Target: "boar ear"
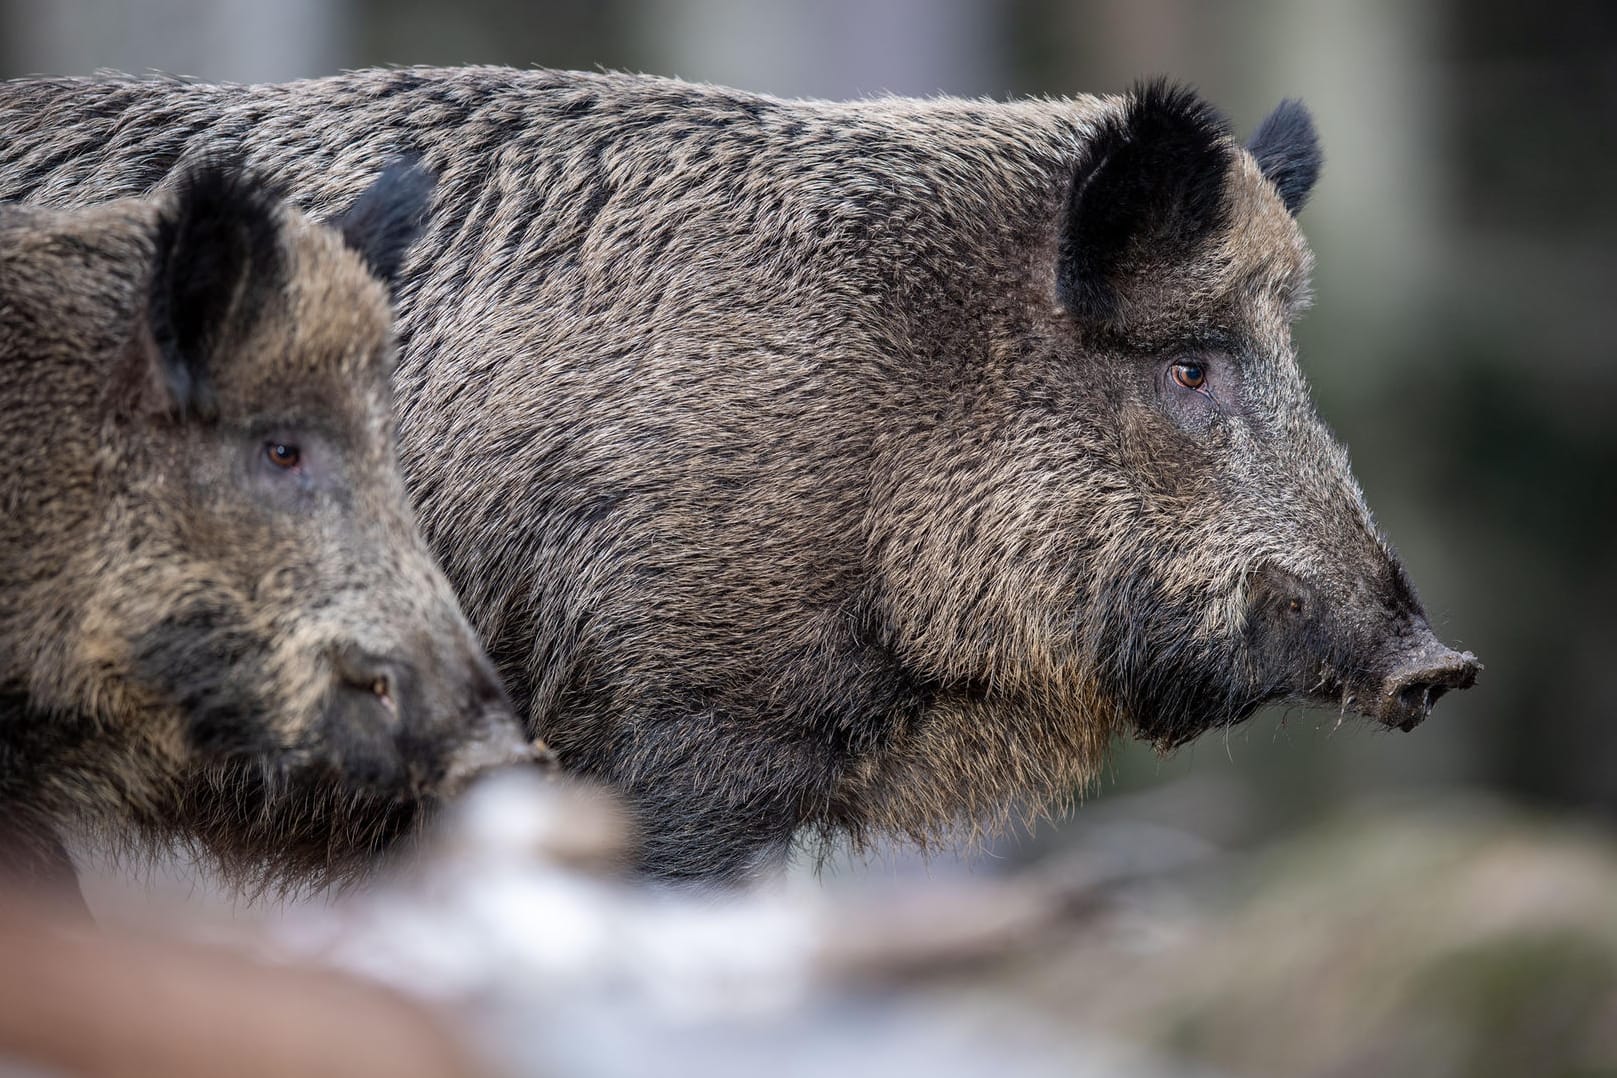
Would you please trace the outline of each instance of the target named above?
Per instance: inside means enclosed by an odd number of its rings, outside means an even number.
[[[155,238],[155,264],[149,298],[149,317],[161,374],[172,401],[182,411],[210,412],[212,396],[209,374],[251,327],[269,298],[279,291],[285,276],[279,192],[239,167],[212,162],[195,167],[178,177],[169,206],[159,216]]]
[[[1322,169],[1322,152],[1311,115],[1301,101],[1286,99],[1259,125],[1246,146],[1267,179],[1273,184],[1289,211],[1294,215],[1302,208]]]
[[[1225,216],[1225,190],[1234,150],[1226,120],[1193,91],[1157,79],[1135,89],[1122,111],[1105,118],[1091,136],[1071,189],[1067,223],[1062,243],[1060,282],[1067,301],[1082,315],[1108,319],[1116,315],[1121,291],[1129,277],[1140,270],[1192,256],[1203,240],[1220,226]]]
[[[393,291],[406,251],[417,235],[426,218],[435,179],[412,158],[402,158],[389,164],[377,179],[345,213],[330,223],[340,232],[345,243],[363,259],[371,271]]]

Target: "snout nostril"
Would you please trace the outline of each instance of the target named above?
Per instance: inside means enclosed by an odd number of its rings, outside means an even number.
[[[392,714],[398,711],[398,690],[394,671],[386,659],[356,647],[348,647],[340,650],[334,657],[334,672],[337,678],[350,689],[371,694]]]
[[[397,706],[392,691],[389,679],[385,675],[374,678],[370,686],[370,690],[378,699],[381,704],[391,712],[396,712]]]
[[[1396,702],[1402,710],[1409,712],[1428,713],[1438,698],[1448,691],[1449,686],[1422,681],[1414,681],[1403,686],[1396,694]]]

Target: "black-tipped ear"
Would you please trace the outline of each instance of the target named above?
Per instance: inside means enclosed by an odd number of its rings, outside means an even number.
[[[375,181],[344,214],[331,222],[349,247],[359,254],[373,273],[393,290],[404,256],[426,219],[435,179],[413,159],[402,158],[389,164]]]
[[[1311,115],[1300,100],[1288,99],[1282,101],[1255,131],[1247,145],[1263,174],[1274,185],[1288,210],[1294,215],[1303,207],[1321,172],[1323,156]]]
[[[212,162],[194,167],[178,178],[169,206],[159,216],[155,237],[155,263],[149,299],[149,317],[161,372],[174,404],[181,410],[209,411],[211,407],[210,371],[222,360],[230,345],[246,336],[268,298],[280,289],[285,274],[279,191],[237,166]]]
[[[1071,188],[1068,222],[1061,251],[1061,283],[1068,302],[1082,315],[1104,318],[1115,316],[1125,279],[1139,269],[1193,257],[1206,237],[1220,227],[1226,214],[1225,195],[1233,149],[1227,120],[1192,90],[1158,79],[1136,88],[1122,113],[1106,119],[1093,134]]]

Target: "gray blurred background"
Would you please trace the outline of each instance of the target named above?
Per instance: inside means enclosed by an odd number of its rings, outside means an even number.
[[[1617,5],[1298,0],[821,0],[606,0],[590,4],[505,0],[0,0],[0,74],[85,74],[104,67],[240,81],[284,80],[374,64],[485,63],[647,71],[779,94],[836,97],[873,94],[1048,95],[1120,90],[1142,75],[1166,73],[1196,84],[1248,132],[1282,96],[1302,96],[1315,113],[1328,154],[1325,175],[1302,219],[1318,254],[1317,305],[1298,333],[1323,414],[1349,444],[1369,498],[1447,639],[1476,651],[1488,666],[1476,690],[1444,701],[1431,721],[1407,737],[1308,712],[1264,714],[1229,736],[1210,736],[1164,760],[1139,745],[1124,750],[1094,799],[1191,784],[1240,803],[1249,838],[1300,825],[1348,802],[1480,788],[1566,813],[1617,819],[1617,550],[1617,427],[1611,420],[1617,374],[1610,324],[1617,215]]]

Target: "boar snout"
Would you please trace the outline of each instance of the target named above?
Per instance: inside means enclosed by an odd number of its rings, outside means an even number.
[[[1321,703],[1336,701],[1376,721],[1408,731],[1425,719],[1437,700],[1449,690],[1470,688],[1482,666],[1473,654],[1450,649],[1436,637],[1408,586],[1395,588],[1371,602],[1327,581],[1313,581],[1270,564],[1249,579],[1248,644],[1266,699],[1305,698]],[[1388,572],[1387,580],[1402,580],[1397,572]]]
[[[346,774],[374,785],[395,785],[405,780],[420,793],[450,794],[481,773],[503,765],[534,762],[538,749],[524,739],[515,711],[495,671],[479,650],[436,647],[423,640],[417,647],[386,654],[353,645],[337,649],[332,668],[336,684],[328,717],[328,731]]]
[[[1436,700],[1451,689],[1466,689],[1473,685],[1482,666],[1471,652],[1458,652],[1441,643],[1426,624],[1420,623],[1408,645],[1395,653],[1373,701],[1366,701],[1367,709],[1381,722],[1407,732],[1426,718]]]

